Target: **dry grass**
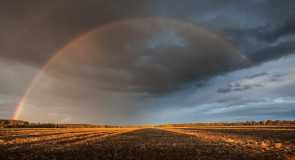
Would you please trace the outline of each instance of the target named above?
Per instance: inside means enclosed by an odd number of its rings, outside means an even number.
[[[118,134],[134,130],[135,129],[130,129],[110,128],[106,129],[94,128],[84,129],[86,128],[72,129],[60,129],[55,128],[51,129],[0,129],[0,153],[7,153],[0,156],[0,158],[5,155],[5,159],[35,159],[30,157],[28,153],[32,153],[45,152],[45,153],[59,151],[66,151],[71,150],[82,144],[83,145],[87,145],[92,142],[102,139],[108,136],[112,136]],[[23,156],[13,155],[16,153]]]
[[[146,129],[132,128],[81,129],[0,129],[0,159],[295,159],[295,129],[291,127],[268,127],[264,128],[250,127],[200,127],[198,128],[150,128]]]
[[[248,153],[250,157],[258,157],[256,156],[265,157],[270,157],[276,159],[295,159],[295,129],[291,127],[264,127],[227,127],[201,127],[197,128],[166,128],[165,130],[171,131],[177,133],[185,134],[190,135],[199,139],[206,143],[214,143],[218,145],[232,147],[236,152],[240,151],[244,151]]]

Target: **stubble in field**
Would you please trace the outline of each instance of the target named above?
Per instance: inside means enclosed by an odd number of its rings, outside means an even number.
[[[253,127],[249,128],[241,127],[200,127],[198,128],[117,128],[95,129],[1,129],[1,140],[0,138],[1,152],[0,159],[294,159],[294,150],[295,128],[257,128]]]

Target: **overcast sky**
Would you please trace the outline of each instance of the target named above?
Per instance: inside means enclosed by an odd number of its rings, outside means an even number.
[[[0,119],[11,119],[22,98],[26,100],[18,119],[33,122],[80,123],[122,125],[138,125],[172,123],[215,122],[231,122],[251,120],[295,120],[295,4],[293,0],[278,1],[256,0],[243,1],[217,0],[200,1],[196,0],[108,0],[84,1],[80,0],[22,1],[9,0],[0,4]],[[43,73],[34,82],[38,73]],[[23,96],[28,89],[27,96]]]

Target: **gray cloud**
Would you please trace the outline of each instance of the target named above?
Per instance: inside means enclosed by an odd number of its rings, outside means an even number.
[[[260,33],[261,34],[257,33],[258,38],[259,38],[266,41],[275,41],[279,39],[280,37],[294,35],[295,33],[295,20],[294,22],[295,17],[290,17],[292,18],[287,19],[283,24],[278,27],[273,29],[274,30],[268,31],[267,32],[267,28],[265,32],[262,31],[266,29],[260,29]]]
[[[234,44],[241,45],[241,50],[246,50],[245,54],[249,56],[255,62],[259,63],[274,59],[290,54],[295,51],[292,47],[292,42],[278,45],[278,50],[282,48],[284,49],[275,55],[264,55],[264,52],[270,51],[275,48],[269,49],[253,44],[251,38],[268,41],[274,41],[283,36],[294,34],[294,1],[286,1],[282,3],[274,1],[259,2],[235,2],[199,1],[189,0],[184,3],[180,3],[177,1],[164,0],[158,1],[149,1],[123,0],[118,2],[113,0],[107,1],[89,1],[81,3],[80,1],[57,1],[43,2],[33,0],[25,2],[21,2],[11,1],[3,3],[0,7],[2,13],[0,17],[1,24],[0,29],[1,35],[0,56],[39,67],[43,65],[54,53],[70,41],[80,35],[93,28],[120,20],[141,17],[161,17],[177,19],[205,27],[222,36]],[[250,48],[260,48],[260,50],[250,51]],[[252,37],[248,40],[243,40],[245,37]],[[242,46],[248,46],[246,49]],[[78,10],[72,8],[80,8]]]
[[[219,88],[217,91],[217,93],[227,93],[232,91],[232,90],[229,86],[224,88]]]
[[[223,105],[243,105],[251,102],[260,103],[261,95],[272,98],[272,95],[283,95],[294,96],[292,77],[291,73],[273,75],[273,70],[284,70],[294,66],[288,59],[294,57],[294,29],[295,5],[293,0],[287,0],[283,2],[274,0],[264,1],[217,1],[187,0],[183,2],[172,0],[99,0],[95,1],[61,0],[46,1],[30,0],[24,2],[12,0],[0,3],[0,73],[0,94],[5,95],[2,101],[7,102],[7,96],[19,100],[38,71],[45,64],[62,48],[71,42],[59,57],[52,62],[44,73],[34,85],[27,99],[22,116],[25,120],[37,121],[41,119],[45,121],[58,122],[69,120],[71,122],[82,123],[81,118],[89,123],[129,124],[134,121],[144,123],[146,119],[156,119],[155,114],[159,120],[165,115],[165,121],[182,122],[184,118],[193,122],[200,117],[191,117],[186,115],[194,112],[205,112],[215,108],[221,114],[200,116],[205,120],[211,121],[216,115],[220,117],[214,121],[219,121],[230,115],[243,116],[244,111],[221,112]],[[1,110],[6,116],[15,109],[16,103],[0,103]],[[253,62],[254,66],[249,65],[243,57],[224,40],[228,42],[240,50]],[[98,27],[103,27],[91,35],[82,39],[72,42],[76,38]],[[205,32],[188,24],[196,25],[204,28],[213,34]],[[248,112],[246,117],[255,117],[255,112]],[[264,113],[275,117],[275,109],[270,107],[274,112]],[[267,84],[261,83],[259,79],[267,80]],[[144,117],[144,112],[148,112],[150,116]],[[260,68],[266,64],[268,69]],[[68,108],[63,111],[58,108]],[[270,91],[264,88],[271,87]],[[280,61],[287,62],[282,65]]]
[[[221,74],[244,67],[250,64],[236,50],[213,35],[193,26],[175,21],[162,19],[137,19],[115,24],[108,27],[96,31],[91,35],[76,42],[63,51],[62,55],[49,66],[48,72],[60,77],[69,76],[70,81],[76,81],[80,84],[104,90],[146,93],[168,93],[180,89],[185,85],[192,82],[205,80],[209,77]],[[201,83],[200,81],[197,86],[200,87]],[[214,44],[214,48],[209,47]]]
[[[287,42],[281,42],[278,44],[277,45],[263,48],[250,55],[250,59],[254,62],[256,63],[260,63],[263,62],[280,58],[284,56],[287,56],[295,53],[295,47],[294,45],[295,41],[293,40],[291,40]]]
[[[253,45],[247,46],[249,48],[244,50],[248,50],[250,51],[246,53],[248,57],[252,60],[252,62],[256,64],[260,64],[271,60],[275,60],[292,54],[295,54],[295,48],[293,44],[295,43],[294,39],[288,39],[287,37],[285,41],[279,41],[278,39],[283,36],[285,35],[292,36],[293,33],[287,33],[283,32],[279,34],[278,31],[273,31],[270,33],[261,33],[256,30],[265,30],[263,29],[244,29],[246,30],[240,29],[227,29],[225,33],[225,34],[232,35],[231,39],[234,41],[243,43],[245,43],[241,45],[244,45],[251,42],[248,41],[259,41],[256,43],[261,43],[261,45],[259,45],[251,51],[251,47],[255,47]],[[262,38],[268,42],[261,42]],[[275,44],[271,44],[276,40],[278,40]],[[275,30],[279,30],[279,27],[278,29]],[[295,37],[294,34],[293,37]]]
[[[0,7],[1,13],[0,19],[1,23],[0,30],[1,35],[0,54],[1,57],[11,59],[23,63],[39,67],[45,63],[62,47],[75,38],[91,29],[105,24],[124,19],[136,17],[140,17],[153,16],[153,14],[147,14],[146,8],[150,2],[146,1],[139,2],[135,0],[109,1],[92,1],[84,2],[67,0],[63,1],[54,0],[49,2],[42,1],[30,0],[26,2],[21,2],[11,1],[2,3]],[[130,6],[136,5],[130,11]]]
[[[224,29],[224,33],[228,36],[233,38],[237,40],[239,39],[243,39],[249,37],[255,38],[255,39],[267,42],[268,43],[274,42],[278,40],[280,38],[286,36],[294,35],[295,33],[295,24],[294,19],[295,17],[287,17],[289,18],[283,22],[285,23],[278,22],[276,23],[272,22],[268,22],[264,25],[250,28],[231,28],[229,27]]]
[[[239,82],[235,82],[231,84],[229,84],[225,87],[217,89],[217,93],[226,93],[234,91],[243,91],[251,89],[251,88],[260,87],[263,85],[259,84],[240,84]]]
[[[249,76],[246,78],[250,79],[254,79],[255,78],[264,76],[270,74],[266,72],[260,72],[262,73],[257,73]]]
[[[280,74],[276,74],[272,76],[270,80],[270,81],[275,82],[283,81],[285,79],[283,78],[284,76]]]

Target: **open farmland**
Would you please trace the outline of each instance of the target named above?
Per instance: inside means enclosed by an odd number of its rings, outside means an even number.
[[[59,129],[55,128],[51,129],[9,129],[5,128],[1,129],[0,142],[0,159],[294,159],[295,153],[295,128],[289,127],[199,127],[197,128],[122,128],[68,129]]]

